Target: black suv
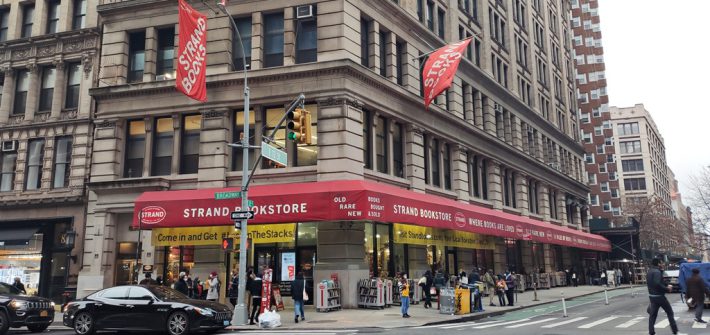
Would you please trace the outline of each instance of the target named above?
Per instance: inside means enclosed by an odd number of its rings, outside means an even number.
[[[54,303],[49,299],[24,295],[14,287],[5,283],[0,283],[0,335],[5,335],[9,327],[16,328],[27,326],[30,332],[42,332],[54,321]]]

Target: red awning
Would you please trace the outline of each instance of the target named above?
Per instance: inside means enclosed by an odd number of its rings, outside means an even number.
[[[248,222],[257,224],[323,221],[364,220],[413,224],[445,229],[452,229],[515,239],[530,239],[534,241],[608,252],[612,249],[609,241],[601,236],[559,226],[526,217],[426,194],[415,192],[381,183],[353,180],[304,183],[260,185],[249,187],[249,199],[255,201],[252,209],[257,215]],[[240,210],[241,198],[236,197],[237,188],[146,192],[139,196],[135,203],[134,226],[138,226],[138,217],[143,216],[143,228],[231,225],[230,212]]]

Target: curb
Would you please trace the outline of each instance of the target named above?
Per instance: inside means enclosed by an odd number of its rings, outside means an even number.
[[[460,323],[474,321],[490,317],[493,317],[516,311],[556,302],[560,300],[550,300],[552,301],[541,302],[537,302],[529,305],[517,306],[508,309],[481,314],[471,314],[454,319],[429,322],[424,324],[385,328],[377,327],[375,328],[388,329],[395,329],[413,327],[431,326],[435,325]],[[264,329],[252,326],[228,326],[225,330],[238,331],[263,331]],[[305,328],[283,327],[278,327],[277,330],[320,330],[324,329],[333,330],[337,330],[340,328]],[[565,300],[571,300],[596,294],[603,293],[603,289],[602,291],[592,292],[575,296]],[[611,287],[606,290],[609,291],[632,288],[628,286],[623,286],[619,287]],[[356,326],[352,327],[343,328],[341,329],[362,328]],[[644,286],[634,286],[635,288]],[[368,329],[373,327],[364,327]]]

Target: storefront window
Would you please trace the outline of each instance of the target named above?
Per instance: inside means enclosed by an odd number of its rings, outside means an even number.
[[[391,252],[390,245],[392,245],[390,237],[390,226],[386,224],[379,224],[367,223],[365,226],[365,260],[369,265],[371,277],[390,277],[395,275],[392,273]]]
[[[122,242],[117,244],[117,255],[115,279],[116,285],[126,285],[135,283],[136,250],[137,246],[137,242]]]
[[[187,273],[190,273],[194,265],[194,246],[183,246],[181,247],[166,247],[167,255],[166,268],[164,276],[164,281],[168,286],[173,284],[178,280],[179,273],[183,271]]]
[[[506,262],[507,266],[506,270],[513,272],[519,273],[521,269],[521,263],[520,246],[517,240],[511,239],[505,239],[506,251]]]
[[[544,272],[545,267],[544,258],[544,251],[543,244],[537,243],[532,243],[532,247],[533,267],[533,271],[539,271],[541,268]]]
[[[443,269],[443,257],[444,245],[427,245],[427,260],[430,267],[435,270]]]
[[[9,284],[13,283],[15,277],[19,277],[25,285],[26,290],[29,295],[34,295],[38,293],[38,289],[40,278],[40,273],[43,245],[43,234],[34,234],[30,240],[16,243],[5,241],[0,247],[0,281]]]

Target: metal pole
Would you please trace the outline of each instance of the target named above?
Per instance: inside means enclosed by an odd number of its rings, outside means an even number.
[[[564,296],[564,292],[562,290],[561,294],[561,298],[563,310],[563,317],[568,317],[567,312],[566,304]]]
[[[135,274],[135,279],[137,285],[139,282],[139,266],[141,250],[141,246],[142,224],[142,217],[143,207],[139,212],[139,227],[137,240],[136,253]]]

